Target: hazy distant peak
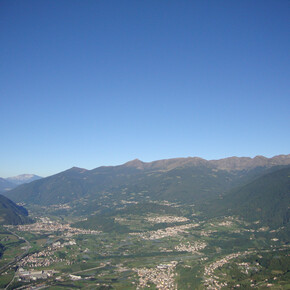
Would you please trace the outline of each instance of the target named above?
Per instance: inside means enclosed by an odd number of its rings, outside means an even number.
[[[39,176],[34,174],[22,174],[17,176],[6,178],[6,180],[16,185],[19,185],[25,183],[27,183],[43,178]]]
[[[30,174],[23,174],[16,176],[7,178],[7,180],[25,180],[30,179],[37,176],[38,175]]]

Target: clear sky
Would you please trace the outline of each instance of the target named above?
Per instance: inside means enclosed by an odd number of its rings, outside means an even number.
[[[290,134],[289,54],[290,50],[290,1],[268,0],[189,1],[181,0],[77,0],[24,0],[0,0],[0,7],[0,149],[0,177],[6,177],[26,173],[32,173],[45,176],[76,166],[90,169],[103,165],[117,165],[136,158],[146,161],[177,157],[197,156],[207,159],[217,159],[232,156],[247,156],[289,154]]]

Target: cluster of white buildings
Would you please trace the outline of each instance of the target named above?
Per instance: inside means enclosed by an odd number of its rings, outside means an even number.
[[[232,223],[234,222],[227,220],[225,221],[221,221],[223,222],[218,223],[218,226],[224,226],[228,227],[234,224]]]
[[[146,288],[144,287],[150,287],[147,283],[151,283],[155,284],[157,289],[167,290],[172,289],[177,289],[177,287],[175,283],[175,275],[174,271],[177,264],[176,260],[166,264],[161,264],[154,268],[143,268],[139,269],[133,268],[133,270],[137,272],[139,277],[139,284],[136,289]]]
[[[185,243],[182,243],[176,246],[175,245],[175,250],[179,251],[180,252],[187,252],[196,253],[200,250],[204,249],[206,247],[206,243],[196,241],[198,242],[194,242],[193,244],[189,242]]]
[[[141,239],[148,240],[154,240],[163,238],[168,237],[172,237],[184,232],[188,229],[193,228],[199,226],[199,224],[195,224],[191,223],[190,224],[182,225],[178,226],[168,227],[164,229],[160,229],[155,231],[150,231],[139,233],[130,233],[130,235],[132,235],[140,237]]]
[[[145,218],[148,222],[156,224],[159,223],[170,223],[185,222],[189,221],[189,219],[185,217],[173,216],[163,215],[165,216],[148,217]]]
[[[20,231],[37,232],[35,233],[48,232],[58,232],[56,231],[64,232],[64,236],[70,237],[74,235],[81,234],[99,234],[100,232],[101,231],[79,229],[71,227],[70,224],[61,224],[57,222],[53,222],[51,221],[47,218],[42,218],[41,221],[31,224],[21,225],[17,226],[17,230]]]
[[[36,270],[27,271],[20,267],[16,273],[16,277],[18,281],[23,281],[27,282],[34,281],[40,279],[46,279],[53,276],[57,272],[53,270],[49,270],[35,271]]]

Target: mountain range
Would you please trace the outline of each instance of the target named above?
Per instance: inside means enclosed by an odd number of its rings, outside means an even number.
[[[29,205],[45,205],[69,204],[75,214],[83,215],[121,207],[127,202],[137,202],[165,200],[172,202],[188,204],[194,203],[199,204],[222,199],[224,204],[230,204],[226,197],[231,196],[232,204],[243,204],[234,196],[245,196],[244,200],[251,200],[252,197],[245,194],[251,184],[260,178],[267,180],[267,174],[271,174],[288,167],[290,163],[290,155],[281,155],[271,158],[259,156],[254,158],[242,157],[233,157],[217,160],[208,161],[197,157],[181,158],[162,160],[146,163],[137,159],[118,166],[103,166],[90,170],[74,167],[60,173],[25,184],[4,193],[8,197],[17,202],[23,202]],[[264,188],[255,187],[259,189],[258,200],[263,198]],[[234,211],[239,212],[238,208],[233,207]],[[284,194],[289,195],[288,188]],[[267,199],[268,204],[273,201]],[[242,190],[243,186],[249,186]],[[275,194],[272,189],[271,195]],[[233,194],[238,189],[238,193]]]

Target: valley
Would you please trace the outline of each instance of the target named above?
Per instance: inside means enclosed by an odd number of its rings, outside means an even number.
[[[14,190],[4,193],[19,203],[12,208],[29,213],[29,219],[23,219],[10,225],[2,224],[0,236],[1,249],[0,270],[0,288],[7,289],[141,289],[145,288],[160,289],[290,289],[289,206],[290,189],[289,184],[290,169],[288,165],[256,167],[236,171],[214,168],[210,165],[201,165],[173,166],[171,161],[157,168],[136,161],[116,168],[98,168],[91,173],[76,168],[20,186]],[[198,194],[198,189],[211,194]],[[57,196],[54,203],[50,195]],[[77,185],[71,193],[72,184]],[[167,199],[161,198],[166,195]]]
[[[289,257],[290,251],[288,242],[280,238],[278,233],[284,229],[271,230],[262,226],[257,222],[251,224],[243,221],[236,217],[228,217],[205,220],[197,214],[192,206],[185,207],[181,209],[186,215],[167,215],[148,212],[142,215],[120,213],[114,216],[110,215],[116,224],[112,231],[91,230],[78,228],[83,221],[70,223],[62,216],[57,217],[42,216],[34,217],[39,221],[33,224],[14,226],[5,226],[1,234],[1,240],[10,253],[10,257],[27,249],[24,239],[28,241],[30,245],[27,254],[8,269],[1,273],[1,284],[3,288],[9,283],[8,289],[15,289],[25,287],[45,287],[49,289],[64,289],[68,287],[99,289],[141,289],[149,286],[155,289],[217,289],[237,287],[266,287],[270,284],[277,289],[287,289],[289,285]],[[277,261],[275,265],[268,265],[264,260],[275,254]],[[174,209],[175,204],[167,205],[169,209]],[[19,238],[12,236],[9,232],[15,233]],[[9,256],[7,251],[6,263]],[[126,232],[122,229],[126,225]]]

